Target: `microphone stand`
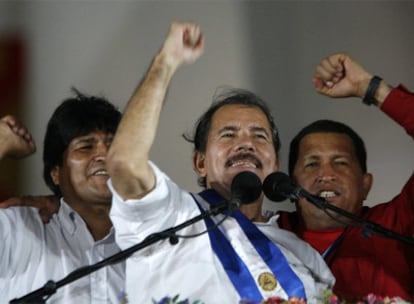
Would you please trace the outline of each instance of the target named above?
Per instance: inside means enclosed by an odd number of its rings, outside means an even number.
[[[227,209],[230,213],[237,209],[240,205],[236,202],[229,201],[225,201],[221,203],[193,218],[178,225],[157,233],[152,234],[147,237],[141,242],[117,253],[94,264],[78,268],[62,279],[56,282],[51,280],[47,282],[44,286],[20,298],[14,299],[9,302],[11,304],[42,304],[61,287],[102,268],[106,266],[120,262],[126,259],[135,252],[155,243],[158,241],[169,238],[171,245],[174,245],[178,243],[178,238],[175,233],[180,230],[208,217],[216,215]]]
[[[329,209],[354,221],[358,223],[362,224],[362,235],[365,237],[370,237],[372,233],[379,235],[384,237],[391,238],[404,242],[408,244],[414,245],[414,238],[410,237],[397,233],[382,226],[374,222],[367,220],[348,212],[345,210],[330,204],[323,198],[307,193],[304,191],[300,194],[305,198],[311,203],[315,205],[319,208],[323,210]]]

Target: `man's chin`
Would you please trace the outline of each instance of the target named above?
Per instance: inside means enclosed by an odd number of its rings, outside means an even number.
[[[98,204],[102,206],[111,206],[112,201],[112,197],[107,198],[109,197],[99,196],[101,197],[97,197],[95,201],[95,204]]]
[[[108,203],[106,204],[111,204],[112,200],[112,194],[107,187],[104,187],[100,189],[102,190],[96,189],[93,194],[97,202]]]

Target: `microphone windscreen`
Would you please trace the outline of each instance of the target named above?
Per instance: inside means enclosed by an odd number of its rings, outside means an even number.
[[[286,186],[293,185],[288,175],[282,172],[274,172],[266,177],[263,183],[263,191],[265,195],[268,199],[272,201],[279,202],[286,200],[290,194],[286,192]]]
[[[248,204],[256,201],[259,197],[262,191],[262,184],[259,177],[251,171],[244,171],[239,173],[233,178],[231,186],[231,191],[232,199],[239,199],[241,204]]]

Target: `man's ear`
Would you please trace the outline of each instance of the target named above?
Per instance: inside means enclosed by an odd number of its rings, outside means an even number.
[[[54,184],[57,185],[61,184],[60,183],[60,179],[59,177],[60,171],[60,167],[58,166],[56,166],[51,170],[50,175]]]
[[[363,188],[364,200],[366,199],[372,186],[373,182],[373,175],[370,173],[365,173],[363,177]]]
[[[280,166],[279,157],[277,154],[276,159],[274,171],[275,172],[280,170]]]
[[[193,155],[193,163],[194,169],[200,177],[206,177],[207,171],[206,173],[205,162],[205,155],[202,153],[198,152],[194,152]]]

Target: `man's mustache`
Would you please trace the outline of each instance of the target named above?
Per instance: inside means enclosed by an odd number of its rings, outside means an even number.
[[[255,164],[256,168],[262,168],[262,163],[254,154],[248,153],[242,153],[233,156],[226,161],[226,166],[232,166],[235,162],[242,161],[249,161]]]

